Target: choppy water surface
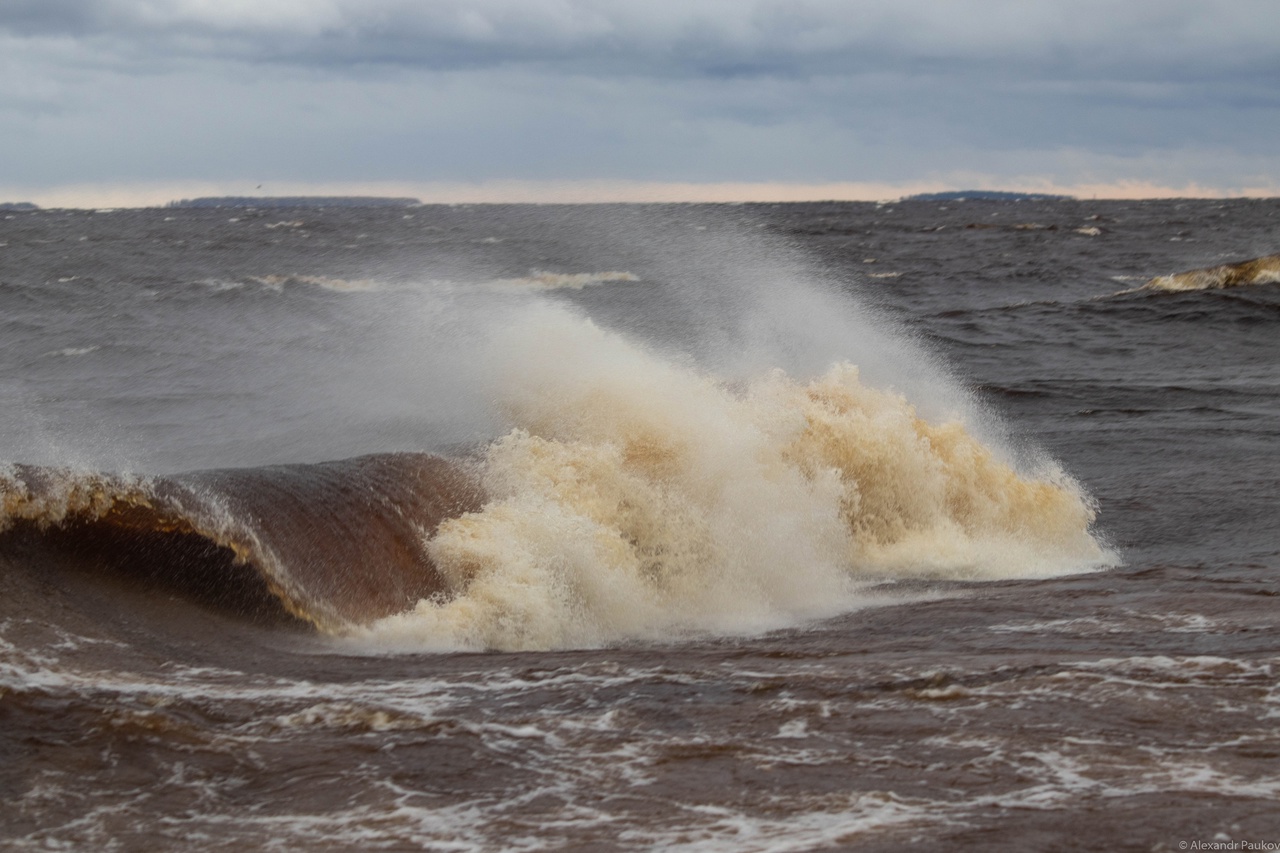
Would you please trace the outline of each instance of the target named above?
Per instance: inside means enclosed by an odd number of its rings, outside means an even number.
[[[492,207],[11,213],[0,224],[0,786],[3,841],[22,848],[591,849],[785,850],[997,847],[1178,849],[1181,841],[1280,842],[1275,518],[1280,482],[1280,287],[1265,276],[1183,278],[1204,287],[1142,286],[1155,277],[1273,254],[1278,202],[981,202],[751,206]]]

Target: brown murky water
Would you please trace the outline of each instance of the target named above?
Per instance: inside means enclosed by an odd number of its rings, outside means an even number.
[[[1151,277],[1263,255],[1280,206],[1270,202],[1121,203],[778,205],[747,210],[518,208],[305,211],[302,228],[221,212],[38,213],[6,220],[1,272],[5,528],[0,548],[0,836],[10,849],[907,849],[1193,849],[1194,843],[1280,844],[1280,654],[1276,639],[1280,291],[1271,283],[1184,292],[1130,291]],[[774,248],[743,260],[742,240]],[[377,236],[353,250],[351,232]]]

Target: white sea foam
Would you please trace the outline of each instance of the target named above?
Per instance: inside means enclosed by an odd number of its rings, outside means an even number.
[[[88,346],[84,347],[71,347],[46,353],[47,356],[76,357],[89,354],[99,350],[100,346]]]
[[[561,273],[534,271],[529,276],[517,278],[501,279],[496,283],[500,286],[541,290],[557,290],[561,289],[580,290],[584,287],[619,282],[635,282],[640,280],[634,273],[622,271],[612,271],[577,273]]]
[[[375,281],[368,279],[358,279],[350,280],[323,276],[307,275],[290,275],[271,274],[260,276],[253,276],[252,280],[271,290],[280,291],[288,284],[300,284],[316,286],[326,290],[341,292],[361,292],[378,290],[380,285]]]
[[[1106,726],[1079,738],[1059,726],[1044,730],[999,726],[980,717],[938,717],[910,750],[890,732],[877,737],[866,721],[879,709],[890,719],[900,709],[870,705],[843,687],[859,677],[839,663],[815,676],[806,664],[771,668],[761,662],[740,671],[736,658],[683,671],[577,659],[559,668],[498,667],[420,678],[314,682],[179,665],[136,672],[61,671],[24,684],[0,683],[0,688],[92,696],[105,726],[144,733],[174,725],[184,738],[180,750],[157,750],[151,777],[182,804],[156,818],[154,788],[122,788],[108,765],[88,774],[42,769],[20,795],[20,807],[37,818],[58,815],[13,842],[19,848],[112,843],[122,825],[146,824],[157,838],[252,846],[266,838],[280,847],[551,849],[603,838],[623,849],[784,851],[855,845],[907,843],[917,837],[944,837],[954,827],[1016,818],[995,810],[1072,810],[1099,800],[1188,794],[1254,800],[1261,810],[1280,793],[1280,780],[1263,764],[1241,768],[1230,747],[1268,749],[1273,742],[1265,723],[1204,728],[1204,742],[1140,737]],[[313,750],[317,736],[344,738],[345,748],[393,750],[429,741],[467,752],[485,781],[466,793],[441,794],[436,780],[415,779],[379,761],[351,762],[338,783],[355,792],[349,802],[321,810],[288,804],[249,812],[236,808],[239,779],[190,759],[190,754],[234,756],[236,767],[270,775],[270,760],[259,755],[261,743]],[[757,725],[725,725],[715,709],[720,692],[702,692],[674,717],[633,712],[626,685],[721,684],[739,695],[758,679],[830,689],[834,712],[820,713],[827,701],[803,708],[783,699],[758,709]],[[1190,673],[1266,678],[1275,661],[1153,657],[1115,658],[1076,666],[1080,669],[1136,671],[1145,679]],[[731,757],[749,775],[753,767],[779,782],[728,795],[689,796],[687,786],[664,786],[681,760],[698,774],[703,754]],[[1092,688],[1059,684],[1058,708],[1072,708]],[[879,673],[885,680],[929,679],[943,671],[908,670]],[[976,778],[992,783],[953,789],[940,780]],[[92,805],[73,811],[58,807],[69,795]],[[1146,697],[1153,712],[1169,708],[1164,695]],[[582,701],[605,688],[621,688],[616,696]],[[639,799],[655,807],[637,812],[629,807]],[[827,788],[826,779],[857,781]],[[518,762],[519,774],[501,769]]]

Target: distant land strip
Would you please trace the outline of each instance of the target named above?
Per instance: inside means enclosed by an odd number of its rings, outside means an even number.
[[[1056,194],[977,190],[952,191],[916,194],[904,197],[902,201],[952,201],[975,200],[1004,201],[1019,201],[1023,200],[1036,201],[1048,200],[1053,201],[1061,200],[1066,201],[1076,200],[1075,196]]]
[[[239,196],[218,196],[175,200],[163,205],[167,209],[256,208],[263,209],[340,207],[351,208],[400,208],[421,206],[422,202],[417,198],[372,196],[287,196],[265,197]],[[899,201],[1077,201],[1075,196],[1058,194],[983,190],[962,190],[915,194],[903,197]],[[0,202],[0,212],[38,211],[40,207],[32,202]]]
[[[419,199],[402,197],[352,196],[303,196],[257,197],[222,196],[185,199],[169,202],[166,208],[284,208],[307,207],[413,207],[422,205]]]

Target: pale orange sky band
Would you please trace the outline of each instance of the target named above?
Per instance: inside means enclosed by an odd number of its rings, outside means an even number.
[[[890,201],[918,193],[971,189],[1062,194],[1087,199],[1280,197],[1280,184],[1216,188],[1192,183],[1179,186],[1140,181],[1063,184],[1039,178],[984,180],[976,176],[969,180],[927,180],[899,183],[855,182],[799,183],[779,182],[652,182],[607,180],[593,181],[492,181],[473,183],[421,182],[297,182],[243,181],[102,183],[42,187],[0,186],[0,202],[32,202],[44,208],[121,208],[161,206],[172,200],[208,196],[240,196],[359,195],[415,197],[426,203],[581,203],[604,202],[772,202],[831,200]]]

